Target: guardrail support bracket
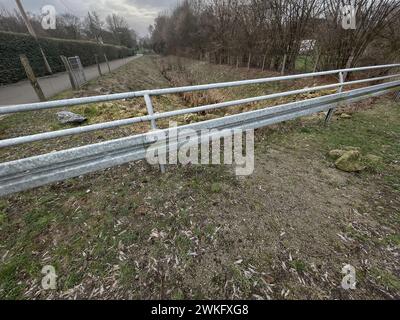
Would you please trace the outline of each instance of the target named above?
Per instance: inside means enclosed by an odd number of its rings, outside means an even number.
[[[329,125],[330,122],[336,110],[335,108],[331,108],[333,109],[329,109],[325,119],[325,125]]]
[[[153,106],[150,95],[146,94],[145,93],[144,97],[148,113],[148,115],[153,116],[154,114]],[[157,124],[156,126],[156,122],[153,118],[153,120],[151,120],[151,128],[154,130],[158,129]],[[166,171],[165,166],[162,164],[160,164],[160,170],[163,175]]]
[[[327,115],[325,119],[325,125],[328,125],[330,122],[332,118],[335,111],[336,111],[337,105],[336,106],[330,109],[329,110]],[[339,78],[340,84],[344,84],[346,76],[345,76],[343,72],[339,72]],[[343,85],[342,85],[338,88],[337,93],[342,93],[343,91]]]

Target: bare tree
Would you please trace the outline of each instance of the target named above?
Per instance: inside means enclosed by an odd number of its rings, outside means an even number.
[[[206,0],[185,0],[174,8],[170,14],[164,13],[157,18],[151,32],[153,47],[157,52],[168,54],[188,55],[200,59],[207,57],[210,62],[221,63],[261,67],[265,68],[268,64],[273,69],[279,70],[284,66],[286,70],[294,70],[303,43],[315,43],[316,52],[314,54],[323,68],[354,66],[367,50],[377,39],[382,38],[381,34],[385,29],[387,34],[399,19],[400,0],[356,0],[357,14],[357,28],[353,30],[343,30],[341,20],[341,8],[347,3],[343,0]]]
[[[322,56],[322,65],[326,68],[331,68],[348,66],[349,67],[356,65],[359,60],[367,49],[380,35],[383,30],[400,19],[400,1],[396,0],[355,0],[355,6],[357,11],[356,18],[356,29],[351,29],[345,30],[340,23],[341,15],[341,9],[344,4],[343,0],[332,0],[325,2],[324,15],[324,20],[321,26],[321,32],[316,34],[321,52]]]
[[[123,17],[116,14],[112,14],[106,17],[106,21],[109,31],[113,34],[115,39],[119,45],[123,45],[131,48],[136,45],[136,33],[131,31],[127,22]]]

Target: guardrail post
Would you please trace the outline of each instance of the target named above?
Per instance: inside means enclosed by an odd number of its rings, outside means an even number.
[[[329,109],[328,113],[326,117],[325,122],[326,126],[330,122],[335,111],[337,107],[337,105],[336,104],[333,108]],[[343,72],[339,72],[339,79],[341,84],[343,84],[345,80],[344,81],[344,76]],[[337,93],[341,93],[343,90],[343,85],[342,85],[338,88]]]
[[[148,115],[150,116],[154,115],[153,105],[152,102],[151,98],[149,94],[145,94],[144,97],[147,109]],[[151,128],[154,130],[158,129],[155,118],[154,120],[153,118],[151,121]],[[166,172],[165,167],[163,164],[160,164],[160,169],[162,173],[164,173]]]

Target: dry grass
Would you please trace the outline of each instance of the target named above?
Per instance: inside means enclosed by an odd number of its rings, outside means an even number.
[[[236,178],[229,166],[170,166],[165,176],[142,162],[129,164],[0,199],[0,297],[10,299],[30,299],[34,298],[143,299],[380,299],[400,298],[399,262],[400,242],[400,223],[399,108],[389,97],[360,104],[344,111],[353,115],[351,120],[336,118],[329,128],[322,127],[321,115],[259,130],[256,136],[256,172],[247,178]],[[182,79],[176,85],[186,84],[187,72],[195,83],[261,77],[261,73],[251,72],[181,60],[186,71],[167,70],[168,76],[159,65],[164,59],[147,57],[135,61],[126,68],[89,85],[86,91],[77,95],[93,94],[100,90],[117,91],[145,89],[154,82],[156,87],[169,85],[169,79]],[[384,157],[384,164],[359,174],[348,174],[337,171],[326,155],[329,150],[345,146],[360,147],[363,153],[372,153]],[[129,127],[119,130],[11,149],[1,155],[2,160],[106,139],[141,131],[146,127]],[[48,125],[56,127],[53,110],[34,117],[20,116],[0,120],[2,137],[48,129]],[[91,123],[138,114],[144,111],[140,101],[124,101],[118,104],[76,107],[89,117]],[[242,88],[233,91],[223,90],[206,99],[213,101],[274,91],[275,87],[255,86],[247,91]],[[41,267],[51,264],[55,266],[58,276],[58,289],[54,292],[41,290]],[[156,109],[165,110],[198,102],[199,97],[172,96],[156,100]],[[341,290],[342,267],[350,262],[357,270],[357,291]],[[180,121],[198,121],[194,118]]]

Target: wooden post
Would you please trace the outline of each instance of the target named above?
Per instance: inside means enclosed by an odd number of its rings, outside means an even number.
[[[48,73],[53,74],[53,72],[48,61],[43,49],[42,48],[40,44],[39,45],[39,46],[43,60],[44,60],[45,66]]]
[[[99,75],[102,76],[102,73],[100,64],[98,59],[98,55],[96,53],[95,56],[95,61],[97,65],[98,69]]]
[[[107,57],[105,53],[104,56],[104,57],[108,67],[109,73],[111,73],[111,70],[109,62]]]
[[[248,62],[248,70],[250,70],[251,63],[252,55],[253,54],[249,53]]]
[[[66,70],[68,73],[72,88],[75,90],[78,90],[77,83],[76,85],[75,81],[71,67],[68,61],[67,57],[66,57],[62,55],[60,57],[64,65]]]
[[[287,55],[285,52],[282,65],[281,74],[282,75],[286,74],[285,73],[286,65],[287,58]]]
[[[28,58],[23,53],[20,57],[21,62],[25,70],[27,76],[40,101],[46,101],[46,98],[39,84],[33,71],[31,67]]]
[[[240,68],[239,67],[239,56],[237,56],[236,63],[236,69]]]

